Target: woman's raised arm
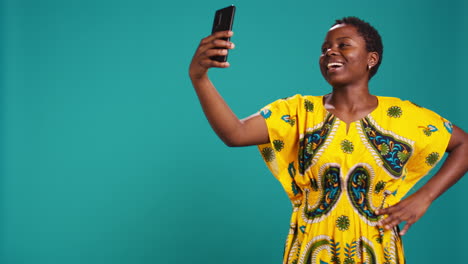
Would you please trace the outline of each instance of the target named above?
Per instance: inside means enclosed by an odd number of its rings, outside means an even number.
[[[267,126],[263,118],[258,113],[241,120],[235,115],[211,82],[207,73],[210,68],[226,68],[230,66],[228,62],[220,62],[210,59],[210,57],[220,55],[226,55],[229,49],[234,49],[234,43],[221,39],[231,37],[233,33],[230,31],[221,31],[207,37],[201,41],[192,59],[189,70],[189,75],[198,97],[206,117],[215,132],[226,145],[231,146],[245,146],[263,144],[269,141]]]

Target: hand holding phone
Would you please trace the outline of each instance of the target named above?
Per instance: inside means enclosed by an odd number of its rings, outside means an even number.
[[[232,30],[233,23],[235,11],[235,7],[236,6],[232,5],[225,8],[217,10],[214,18],[212,30],[212,34],[216,32],[223,31]],[[226,62],[227,60],[227,55],[223,55],[225,56],[214,56],[210,59],[221,62]],[[221,38],[224,40],[228,41],[231,39],[229,38]]]
[[[212,34],[202,39],[191,61],[189,68],[189,75],[192,80],[197,80],[206,76],[207,72],[210,68],[226,68],[230,66],[227,60],[227,56],[228,50],[234,48],[234,44],[229,41],[232,34],[232,25],[235,7],[231,6],[216,11],[215,18],[213,25]],[[228,40],[228,43],[224,42]]]

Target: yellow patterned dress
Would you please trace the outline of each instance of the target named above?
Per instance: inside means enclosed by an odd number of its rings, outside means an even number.
[[[323,96],[308,96],[297,95],[276,101],[261,110],[261,115],[266,119],[271,143],[258,146],[267,165],[275,177],[279,180],[293,204],[290,228],[286,243],[283,263],[288,264],[356,264],[361,263],[372,264],[405,263],[401,239],[396,229],[385,231],[377,226],[380,217],[375,214],[375,210],[393,205],[402,199],[407,192],[437,163],[444,154],[449,141],[452,129],[451,123],[431,111],[407,101],[389,97],[378,97],[378,107],[361,120],[350,123],[347,131],[347,124],[326,110],[323,105]]]

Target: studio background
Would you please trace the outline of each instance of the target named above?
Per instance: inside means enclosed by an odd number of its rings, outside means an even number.
[[[384,43],[384,58],[379,72],[370,83],[372,93],[409,99],[438,113],[468,131],[466,78],[468,55],[468,6],[466,1],[400,0],[379,3],[375,1],[228,1],[88,0],[74,1],[52,0],[2,0],[0,8],[0,250],[0,262],[8,264],[128,264],[140,263],[181,264],[235,264],[281,263],[291,210],[290,202],[280,185],[268,171],[255,147],[227,148],[216,136],[205,119],[188,77],[188,64],[200,40],[209,34],[215,10],[234,3],[237,7],[233,41],[237,46],[229,56],[232,67],[224,70],[214,69],[210,73],[213,82],[239,117],[246,117],[274,100],[298,93],[320,95],[330,91],[318,68],[318,58],[323,38],[335,19],[351,15],[360,17],[374,25],[382,35]],[[467,238],[467,179],[463,179],[437,200],[422,219],[410,229],[404,240],[408,263],[459,263],[466,259]]]

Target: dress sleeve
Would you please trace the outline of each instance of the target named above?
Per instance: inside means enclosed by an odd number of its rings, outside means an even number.
[[[286,99],[278,100],[264,107],[260,112],[264,119],[267,125],[269,136],[269,143],[257,146],[266,164],[272,173],[280,182],[291,200],[297,199],[300,194],[299,189],[293,180],[296,173],[298,154],[299,138],[300,108],[302,100],[302,96],[296,95]]]
[[[407,181],[407,186],[412,186],[423,177],[427,175],[443,157],[451,137],[452,129],[452,125],[450,122],[439,115],[425,108],[418,108],[416,112],[415,118],[412,123],[407,126],[411,126],[415,129],[416,135],[415,149],[407,165],[408,172],[405,181]],[[403,190],[402,194],[410,190]]]

